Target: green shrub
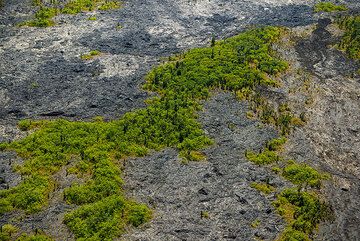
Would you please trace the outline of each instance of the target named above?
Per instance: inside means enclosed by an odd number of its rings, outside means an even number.
[[[97,56],[101,54],[101,52],[97,50],[92,50],[87,54],[81,55],[81,59],[85,60],[89,60],[92,59]]]
[[[275,151],[271,151],[265,148],[266,149],[257,153],[251,151],[247,151],[246,154],[246,158],[250,161],[258,165],[264,165],[271,164],[278,161],[282,160],[280,156],[279,157]]]
[[[32,27],[47,27],[52,26],[56,23],[51,19],[56,16],[58,13],[59,12],[57,8],[53,8],[45,7],[41,6],[40,8],[41,9],[36,12],[35,17],[34,19],[24,23],[22,24]]]
[[[251,224],[252,229],[253,228],[257,228],[261,223],[262,222],[258,219],[254,220]]]
[[[6,224],[1,227],[0,236],[0,241],[7,241],[12,240],[12,237],[18,232],[18,228],[10,224]]]
[[[286,142],[288,140],[284,137],[280,137],[282,138],[275,138],[269,141],[266,145],[267,148],[271,151],[279,151]]]
[[[272,186],[266,183],[260,183],[253,182],[250,186],[263,193],[266,195],[270,194],[270,193],[275,191],[275,188]]]
[[[34,234],[30,235],[24,234],[20,236],[16,241],[52,241],[54,240],[49,237],[45,235],[41,234]]]
[[[98,9],[104,11],[112,10],[113,9],[117,9],[121,7],[121,3],[117,1],[107,1],[101,5]]]
[[[48,193],[51,191],[50,181],[45,177],[38,175],[32,175],[26,179],[17,186],[13,188],[6,190],[0,190],[0,214],[13,210],[14,208],[26,210],[29,213],[38,212],[47,202]]]
[[[96,9],[97,1],[95,0],[73,0],[69,2],[68,2],[61,11],[62,13],[67,14],[76,14],[81,12],[92,11]]]
[[[334,3],[330,2],[320,2],[314,6],[314,11],[317,12],[327,12],[342,11],[346,11],[347,9],[348,8],[344,5],[335,5]]]
[[[288,223],[290,228],[299,232],[295,232],[296,236],[300,232],[304,233],[302,236],[308,237],[308,234],[312,234],[313,231],[321,221],[327,218],[329,214],[329,208],[324,202],[320,201],[316,195],[309,192],[299,192],[297,189],[286,189],[278,195],[278,199],[274,202],[274,206],[276,207],[280,214],[284,215],[289,214],[293,215],[287,218]]]
[[[287,165],[284,169],[282,173],[283,176],[299,187],[299,189],[304,188],[310,187],[319,188],[321,184],[321,180],[326,179],[327,175],[319,173],[318,171],[311,167],[306,164],[298,164],[294,163],[294,164]]]
[[[22,120],[18,122],[18,125],[17,125],[20,130],[25,131],[29,130],[31,126],[31,120],[29,120],[25,119],[27,120]]]
[[[312,240],[308,237],[308,235],[300,231],[298,231],[290,227],[289,227],[287,228],[286,228],[284,232],[283,232],[278,240],[281,241],[308,241]]]
[[[80,208],[65,215],[65,222],[70,229],[75,235],[78,240],[110,240],[123,233],[127,224],[130,224],[136,227],[150,220],[152,214],[150,210],[144,205],[133,203],[126,200],[122,197],[117,195],[113,195],[91,204],[81,206]]]
[[[360,59],[360,16],[347,16],[339,19],[337,22],[339,24],[340,28],[344,30],[345,32],[338,46],[341,50],[345,51],[348,56],[353,59],[358,60]]]
[[[35,13],[35,18],[38,19],[49,19],[55,17],[58,13],[58,9],[55,8],[41,7],[40,10]]]
[[[200,215],[201,217],[201,218],[205,219],[209,219],[210,217],[210,216],[209,212],[205,211],[201,211]]]

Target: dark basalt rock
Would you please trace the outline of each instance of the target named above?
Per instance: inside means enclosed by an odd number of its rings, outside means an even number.
[[[318,101],[308,115],[311,121],[303,128],[296,131],[291,138],[293,144],[288,151],[289,156],[302,160],[313,160],[314,164],[335,176],[335,181],[326,183],[324,191],[335,212],[335,221],[321,224],[319,240],[355,240],[359,239],[360,191],[359,174],[356,170],[360,159],[358,142],[359,118],[359,80],[350,80],[346,77],[356,69],[357,65],[335,49],[326,47],[339,39],[326,30],[329,23],[328,17],[313,15],[312,7],[299,0],[240,1],[236,0],[187,1],[157,0],[146,1],[136,0],[126,1],[124,8],[98,14],[98,21],[88,21],[86,13],[75,15],[63,15],[56,18],[58,25],[51,28],[17,28],[16,24],[31,18],[34,11],[31,0],[3,0],[0,19],[0,142],[21,138],[24,134],[16,130],[16,122],[22,118],[45,119],[64,117],[74,120],[87,119],[100,115],[108,119],[114,119],[131,110],[145,107],[144,100],[151,96],[140,88],[146,73],[154,66],[164,61],[163,57],[192,48],[208,45],[213,34],[219,39],[237,34],[248,27],[266,25],[303,26],[314,23],[320,18],[318,26],[308,39],[304,39],[297,44],[294,58],[299,60],[301,66],[317,77],[316,81],[327,93],[317,95]],[[251,240],[256,236],[266,240],[273,240],[284,227],[284,221],[275,212],[271,204],[274,197],[266,197],[250,187],[251,181],[268,180],[280,189],[289,185],[266,168],[260,168],[249,163],[244,157],[244,150],[249,149],[259,150],[267,140],[276,137],[276,131],[268,127],[260,128],[258,122],[246,118],[247,105],[235,99],[232,94],[214,93],[212,98],[204,104],[204,109],[199,118],[206,132],[215,140],[216,144],[206,149],[207,162],[191,162],[186,165],[180,163],[177,151],[170,149],[126,162],[124,176],[128,195],[153,207],[155,212],[153,220],[140,229],[132,230],[122,238],[128,240]],[[60,187],[51,195],[49,206],[39,213],[25,217],[18,225],[21,230],[29,232],[36,228],[43,230],[57,240],[75,240],[62,222],[64,213],[73,208],[62,201],[62,190],[77,178],[73,176],[66,176],[63,170],[54,176]],[[21,177],[12,171],[12,165],[21,162],[14,153],[0,153],[0,188],[12,187],[19,183]],[[264,92],[270,99],[283,100],[289,98],[286,91],[278,89]],[[91,50],[98,50],[102,52],[100,57],[85,62],[79,57]],[[21,214],[14,212],[1,216],[0,226]],[[359,8],[358,0],[345,1],[352,9]],[[257,219],[261,220],[261,225],[254,229],[250,224]],[[200,216],[205,211],[209,213],[209,219]]]

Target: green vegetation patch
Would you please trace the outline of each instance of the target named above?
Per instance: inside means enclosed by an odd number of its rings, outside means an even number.
[[[101,54],[101,52],[97,50],[93,50],[91,51],[87,54],[81,55],[81,59],[85,60],[89,60],[92,59]]]
[[[93,21],[97,20],[97,17],[96,16],[92,16],[88,18],[88,20]]]
[[[131,225],[136,227],[151,219],[151,213],[147,207],[147,206],[127,201],[122,197],[117,195],[113,195],[92,204],[81,206],[83,207],[70,213],[65,216],[65,222],[66,224],[79,240],[110,240],[125,232],[126,225]]]
[[[202,155],[196,151],[212,143],[204,134],[196,119],[196,111],[200,109],[198,100],[207,98],[211,87],[221,87],[225,89],[238,90],[242,88],[254,88],[260,84],[266,85],[272,83],[267,74],[278,72],[278,69],[284,69],[285,64],[272,56],[270,45],[280,35],[280,28],[265,28],[250,31],[217,44],[210,48],[195,49],[183,55],[175,57],[176,60],[155,68],[147,77],[146,89],[158,92],[159,96],[148,101],[148,107],[125,115],[119,120],[108,122],[97,120],[93,122],[72,122],[64,120],[34,122],[26,119],[18,124],[23,131],[35,128],[34,132],[24,139],[6,145],[2,144],[2,149],[14,150],[26,160],[24,165],[16,168],[24,177],[24,181],[16,187],[0,192],[2,213],[16,209],[21,209],[31,212],[39,211],[47,202],[48,195],[53,189],[52,175],[69,162],[73,156],[79,157],[82,161],[77,170],[86,170],[93,177],[83,184],[74,184],[64,192],[66,202],[82,206],[66,216],[65,222],[79,239],[88,237],[111,238],[122,233],[126,224],[137,226],[151,218],[151,211],[142,205],[123,199],[121,173],[115,161],[128,156],[142,156],[147,154],[150,149],[158,150],[168,146],[178,147],[184,157],[193,160],[201,159]]]
[[[11,240],[14,235],[18,232],[18,228],[10,224],[6,224],[2,226],[1,225],[0,236],[0,241],[7,241]]]
[[[49,237],[43,234],[33,234],[29,235],[27,234],[23,234],[15,241],[52,241],[54,240]]]
[[[197,120],[197,113],[201,108],[200,101],[208,98],[212,89],[219,88],[233,91],[254,90],[260,85],[267,86],[276,86],[276,81],[271,77],[287,69],[287,64],[276,57],[270,45],[278,39],[283,30],[275,27],[267,27],[247,31],[237,36],[218,42],[213,41],[212,47],[194,49],[182,54],[170,58],[170,61],[155,68],[147,75],[144,89],[157,92],[158,96],[147,100],[147,107],[125,114],[121,119],[105,122],[100,118],[87,122],[73,122],[61,119],[50,121],[36,121],[24,120],[19,123],[19,128],[26,131],[32,130],[30,134],[23,139],[7,144],[1,144],[0,149],[14,151],[25,160],[24,165],[14,167],[23,177],[23,181],[17,186],[0,192],[0,212],[4,213],[16,209],[24,210],[29,213],[38,211],[47,205],[49,194],[54,188],[53,175],[63,167],[68,167],[69,172],[87,177],[83,184],[75,183],[64,191],[65,202],[78,205],[79,208],[65,215],[65,222],[79,240],[108,240],[120,235],[125,231],[127,225],[138,226],[151,219],[151,210],[145,206],[124,198],[122,187],[121,171],[117,165],[119,160],[131,156],[137,157],[146,155],[150,150],[158,150],[168,147],[176,147],[182,157],[189,160],[201,160],[205,157],[199,150],[213,143],[205,134]],[[274,143],[270,147],[277,149],[278,144]],[[75,159],[77,164],[70,165]]]
[[[311,240],[309,235],[311,235],[316,228],[319,222],[325,219],[329,214],[329,208],[324,202],[320,201],[318,197],[315,193],[309,192],[300,192],[296,189],[288,188],[283,191],[279,194],[277,200],[273,203],[279,213],[284,217],[288,224],[288,226],[282,234],[279,240]]]
[[[98,10],[106,11],[114,9],[117,9],[121,7],[121,2],[117,1],[101,0],[73,0],[68,2],[64,5],[60,5],[57,1],[51,1],[51,3],[48,3],[44,0],[34,0],[34,5],[39,8],[35,14],[34,19],[20,24],[20,26],[24,26],[24,25],[32,27],[47,27],[52,26],[56,23],[53,20],[54,17],[59,14],[77,14],[81,12],[86,12]]]
[[[43,232],[38,230],[37,229],[36,234],[28,234],[24,233],[19,236],[19,229],[16,227],[10,224],[6,224],[2,226],[0,232],[0,241],[8,241],[12,240],[21,241],[51,241],[53,240],[49,237],[43,234]],[[17,237],[16,239],[14,238]]]
[[[345,31],[344,35],[338,45],[339,49],[345,51],[347,55],[351,58],[356,60],[360,60],[360,16],[346,16],[338,19],[337,23],[339,24],[339,27]]]
[[[260,153],[256,153],[252,151],[247,151],[246,154],[246,158],[250,161],[258,165],[265,165],[270,164],[275,162],[279,162],[281,159],[281,158],[275,151],[271,151],[266,148],[264,150],[259,152]]]
[[[264,165],[271,164],[275,162],[278,162],[283,160],[281,156],[278,155],[278,150],[279,152],[282,146],[286,141],[286,137],[282,137],[282,138],[270,140],[266,145],[266,147],[258,153],[251,151],[247,150],[245,154],[246,158],[250,161],[258,165]]]
[[[54,17],[59,14],[59,10],[57,8],[47,7],[40,7],[40,8],[36,13],[33,20],[28,21],[21,24],[20,23],[21,26],[25,25],[31,27],[47,27],[52,26],[56,23],[51,19]]]
[[[266,195],[267,195],[275,191],[275,188],[269,184],[265,183],[258,183],[254,182],[250,185],[253,189],[254,188],[259,191]]]
[[[320,173],[315,169],[305,163],[299,164],[292,160],[285,162],[283,157],[278,155],[286,141],[285,137],[271,140],[265,145],[263,150],[258,153],[247,151],[246,156],[249,160],[259,165],[270,164],[281,161],[277,164],[284,166],[281,168],[277,165],[272,167],[272,171],[282,176],[298,187],[296,188],[287,188],[277,195],[277,200],[273,203],[279,213],[287,222],[287,227],[278,239],[282,241],[295,240],[311,240],[310,236],[317,227],[319,222],[329,217],[330,213],[329,207],[325,203],[320,200],[315,191],[309,191],[310,188],[317,189],[321,187],[321,181],[330,178],[327,174]],[[252,183],[250,186],[265,194],[268,194],[276,190],[273,187],[265,183]]]
[[[299,187],[299,189],[305,188],[305,190],[309,187],[316,188],[320,188],[321,182],[321,180],[328,179],[328,175],[319,173],[319,172],[310,166],[304,163],[300,164],[293,162],[285,167],[282,173],[283,177],[284,177]]]
[[[293,240],[311,240],[310,237],[320,221],[324,220],[330,216],[330,209],[325,203],[320,200],[316,192],[307,190],[310,188],[317,189],[321,187],[321,181],[330,178],[327,174],[321,173],[305,163],[299,164],[293,161],[288,161],[284,165],[284,159],[278,155],[278,151],[281,150],[283,144],[287,140],[283,137],[278,139],[273,139],[266,144],[264,150],[257,154],[256,153],[247,151],[246,156],[249,160],[259,165],[270,164],[280,160],[284,166],[282,169],[277,166],[271,168],[274,172],[282,176],[298,187],[296,188],[287,188],[277,195],[277,200],[273,203],[279,213],[287,222],[287,227],[278,240],[284,241]],[[268,194],[276,190],[273,187],[265,183],[252,183],[250,186],[266,194]]]
[[[61,13],[68,14],[76,14],[82,12],[87,12],[97,10],[108,10],[117,9],[121,7],[121,3],[117,1],[99,0],[74,0],[69,2],[61,9]]]
[[[340,11],[344,11],[348,10],[346,6],[344,5],[337,5],[331,2],[318,2],[314,7],[314,11],[317,12],[331,12]]]

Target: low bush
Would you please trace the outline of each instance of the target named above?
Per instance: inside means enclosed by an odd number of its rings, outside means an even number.
[[[360,60],[360,16],[346,16],[338,19],[337,23],[339,24],[340,28],[344,30],[345,32],[338,46],[341,50],[345,51],[347,55],[351,58],[356,60]]]
[[[305,237],[304,241],[305,240],[309,240],[309,236],[316,228],[318,224],[328,216],[330,211],[328,206],[324,202],[320,201],[318,197],[314,194],[309,192],[300,192],[296,189],[288,188],[290,189],[286,189],[279,194],[277,199],[274,204],[280,214],[284,216],[288,223],[289,228],[285,230],[284,235],[284,240],[292,240],[290,239],[285,239],[294,236]]]
[[[317,12],[327,12],[342,11],[346,11],[347,9],[348,8],[344,5],[337,5],[331,2],[320,2],[314,6],[314,11]]]
[[[247,151],[246,154],[246,158],[250,161],[258,165],[265,165],[280,161],[282,159],[275,151],[271,151],[265,148],[266,149],[257,153],[251,151]]]
[[[93,50],[91,51],[87,54],[81,55],[81,59],[85,60],[89,60],[92,59],[101,54],[101,52],[97,50]]]
[[[286,137],[282,137],[278,139],[275,138],[267,142],[265,148],[258,153],[251,151],[246,151],[245,155],[248,160],[258,165],[264,165],[271,164],[275,162],[278,162],[283,160],[283,158],[279,156],[277,152],[281,150],[282,145],[286,142]]]
[[[65,216],[65,223],[75,235],[78,240],[110,240],[116,237],[125,231],[126,226],[129,224],[136,227],[150,220],[152,214],[150,210],[144,205],[131,202],[118,195],[112,195],[97,202],[81,206],[81,207],[76,210],[71,212]]]
[[[284,177],[293,183],[298,186],[299,190],[303,188],[307,189],[308,187],[319,188],[321,184],[321,180],[327,179],[328,177],[327,175],[319,173],[318,171],[306,164],[300,164],[294,163],[284,167],[282,174]]]
[[[250,185],[253,189],[254,188],[264,194],[267,195],[275,191],[275,188],[269,184],[265,183],[258,183],[254,182]]]

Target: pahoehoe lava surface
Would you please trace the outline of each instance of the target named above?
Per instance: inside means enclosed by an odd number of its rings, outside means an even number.
[[[333,180],[327,183],[324,193],[334,210],[334,220],[331,225],[323,225],[320,231],[320,240],[360,240],[359,226],[360,222],[360,167],[359,163],[360,157],[359,153],[360,107],[359,97],[360,89],[360,77],[350,77],[359,69],[359,65],[347,58],[339,50],[329,47],[336,43],[339,39],[333,36],[329,30],[331,20],[326,18],[319,20],[317,27],[312,33],[310,38],[300,41],[296,47],[299,59],[303,67],[309,70],[314,76],[314,81],[320,90],[315,98],[315,102],[309,112],[310,116],[307,128],[295,133],[293,140],[295,146],[292,150],[290,155],[303,159],[312,159],[314,163],[333,175]],[[302,140],[306,139],[312,148],[308,149]]]
[[[246,160],[244,153],[247,148],[254,149],[259,149],[261,144],[277,136],[276,132],[269,128],[259,128],[259,122],[249,120],[246,116],[247,106],[229,94],[217,92],[205,106],[200,118],[208,134],[215,139],[216,144],[205,151],[208,158],[207,162],[193,162],[186,165],[181,164],[173,150],[169,150],[141,159],[130,160],[125,168],[127,188],[132,195],[155,207],[156,215],[149,228],[133,233],[124,239],[135,240],[249,240],[256,236],[266,240],[273,240],[279,231],[284,228],[284,222],[275,213],[271,203],[275,196],[266,198],[256,190],[250,187],[251,183],[257,181],[266,181],[281,189],[286,183],[269,170],[257,167]],[[251,223],[258,219],[264,224],[258,228],[252,228]],[[209,213],[209,218],[204,218],[200,215],[203,211]]]
[[[162,62],[164,57],[195,47],[207,45],[213,33],[218,38],[232,36],[253,25],[282,25],[290,27],[303,26],[317,22],[320,16],[312,14],[312,6],[301,0],[199,0],[195,1],[185,0],[127,0],[122,9],[104,13],[98,13],[96,21],[89,21],[86,13],[74,16],[62,15],[55,18],[60,25],[49,28],[17,28],[15,24],[30,18],[33,11],[31,0],[3,0],[0,23],[0,141],[12,140],[23,135],[16,129],[16,121],[25,118],[57,118],[86,119],[99,115],[112,119],[134,109],[144,107],[144,100],[150,95],[140,89],[144,75],[154,66]],[[174,149],[170,149],[141,158],[129,160],[125,166],[126,188],[128,195],[153,207],[155,211],[155,219],[139,230],[133,230],[121,239],[128,240],[250,240],[254,237],[270,240],[274,239],[284,226],[284,221],[275,213],[271,203],[273,196],[265,197],[248,185],[254,181],[269,181],[277,187],[285,187],[287,183],[264,168],[256,167],[244,159],[244,150],[249,149],[258,149],[268,140],[276,136],[276,132],[271,128],[259,127],[259,123],[246,118],[247,106],[226,93],[218,92],[204,106],[204,110],[200,114],[200,120],[208,134],[215,139],[216,144],[205,151],[208,158],[208,162],[181,164]],[[342,53],[327,46],[337,40],[326,29],[330,20],[322,19],[309,39],[301,42],[296,46],[296,56],[300,65],[312,73],[318,86],[324,90],[319,95],[310,111],[310,121],[305,128],[298,129],[294,134],[288,154],[301,160],[310,159],[319,167],[335,176],[335,182],[326,184],[324,193],[334,207],[335,221],[321,225],[319,240],[359,240],[360,208],[359,126],[360,120],[359,79],[349,78],[348,74],[357,68],[356,64],[344,57]],[[70,207],[62,201],[61,191],[73,181],[63,177],[61,170],[56,177],[60,188],[50,196],[50,207],[39,213],[25,218],[20,225],[21,230],[30,231],[39,227],[57,240],[73,240],[73,237],[62,223],[63,214]],[[20,176],[12,171],[11,166],[21,161],[12,153],[0,153],[0,174],[1,188],[11,187],[19,182]],[[100,57],[89,61],[82,61],[79,56],[95,48],[103,53]],[[259,228],[252,228],[251,223],[257,219],[262,220]],[[5,216],[0,219],[1,226],[15,215]],[[350,6],[360,7],[357,0],[345,1]],[[209,218],[201,218],[201,212],[208,212]],[[117,29],[119,23],[123,28]]]

